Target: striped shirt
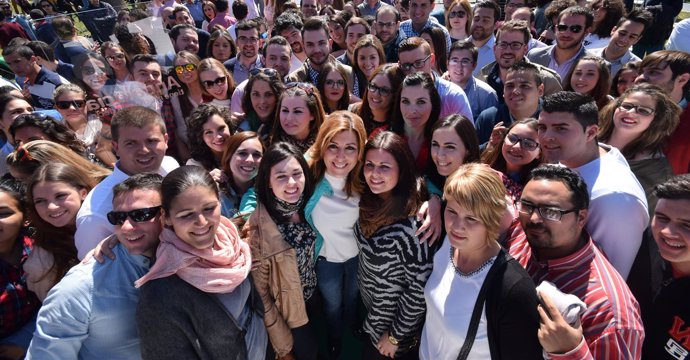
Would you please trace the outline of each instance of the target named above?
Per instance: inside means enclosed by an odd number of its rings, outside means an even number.
[[[608,261],[603,253],[596,247],[590,238],[582,248],[563,258],[540,261],[533,254],[521,227],[516,227],[509,241],[509,252],[528,272],[536,284],[546,281],[554,283],[561,292],[577,295],[588,307],[581,319],[584,341],[573,350],[565,354],[548,354],[551,359],[563,360],[586,359],[606,360],[611,359],[640,359],[644,335],[639,306],[623,279]]]
[[[446,49],[449,54],[452,42],[450,35],[448,31],[444,26],[440,24],[434,19],[429,18],[426,23],[422,28],[422,31],[426,29],[435,27],[442,30],[446,39]],[[399,31],[403,33],[405,38],[415,37],[419,37],[421,32],[418,32],[414,30],[411,20],[406,20],[400,23]]]

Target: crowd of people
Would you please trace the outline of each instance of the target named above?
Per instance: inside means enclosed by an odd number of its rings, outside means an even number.
[[[394,359],[690,359],[690,307],[684,298],[690,290],[690,26],[673,23],[683,4],[678,0],[646,0],[641,4],[620,0],[477,0],[445,0],[437,6],[433,0],[265,0],[169,0],[138,4],[110,1],[0,0],[0,359],[237,359],[241,360]]]

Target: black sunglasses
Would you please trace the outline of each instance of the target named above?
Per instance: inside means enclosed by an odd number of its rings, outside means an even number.
[[[278,73],[275,69],[267,68],[255,68],[250,70],[250,76],[255,76],[259,74],[264,74],[271,78],[276,77],[278,77]]]
[[[138,209],[133,210],[124,212],[114,211],[107,213],[107,218],[110,223],[115,226],[122,225],[129,216],[133,221],[138,223],[148,221],[152,219],[160,212],[161,206],[154,207]]]
[[[65,110],[68,109],[73,106],[77,109],[84,107],[86,103],[85,100],[72,100],[68,101],[57,101],[55,102],[55,106],[59,109]]]
[[[300,82],[290,82],[285,85],[285,89],[290,89],[296,87],[304,91],[308,96],[312,96],[314,92],[314,89],[312,85],[308,83]]]
[[[214,80],[208,81],[202,81],[202,85],[203,84],[205,88],[210,88],[214,86],[218,86],[223,85],[227,82],[226,76],[222,76],[222,77],[217,78]]]
[[[560,24],[556,26],[557,31],[561,32],[565,32],[567,30],[575,34],[579,33],[583,30],[583,26],[579,25],[570,25]]]

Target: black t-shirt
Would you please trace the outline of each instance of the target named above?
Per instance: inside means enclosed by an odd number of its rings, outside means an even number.
[[[660,289],[651,306],[648,313],[644,315],[644,323],[646,336],[643,348],[643,360],[661,360],[672,359],[679,360],[690,359],[690,277],[671,280]]]

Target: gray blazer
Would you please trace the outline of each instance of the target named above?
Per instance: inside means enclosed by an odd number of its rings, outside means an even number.
[[[551,45],[551,46],[539,48],[534,48],[526,54],[526,58],[530,61],[537,64],[548,68],[551,60],[551,50],[557,45]],[[586,55],[597,55],[587,50],[583,47],[581,51],[576,55],[575,61],[580,58]],[[565,80],[562,78],[561,82]]]

